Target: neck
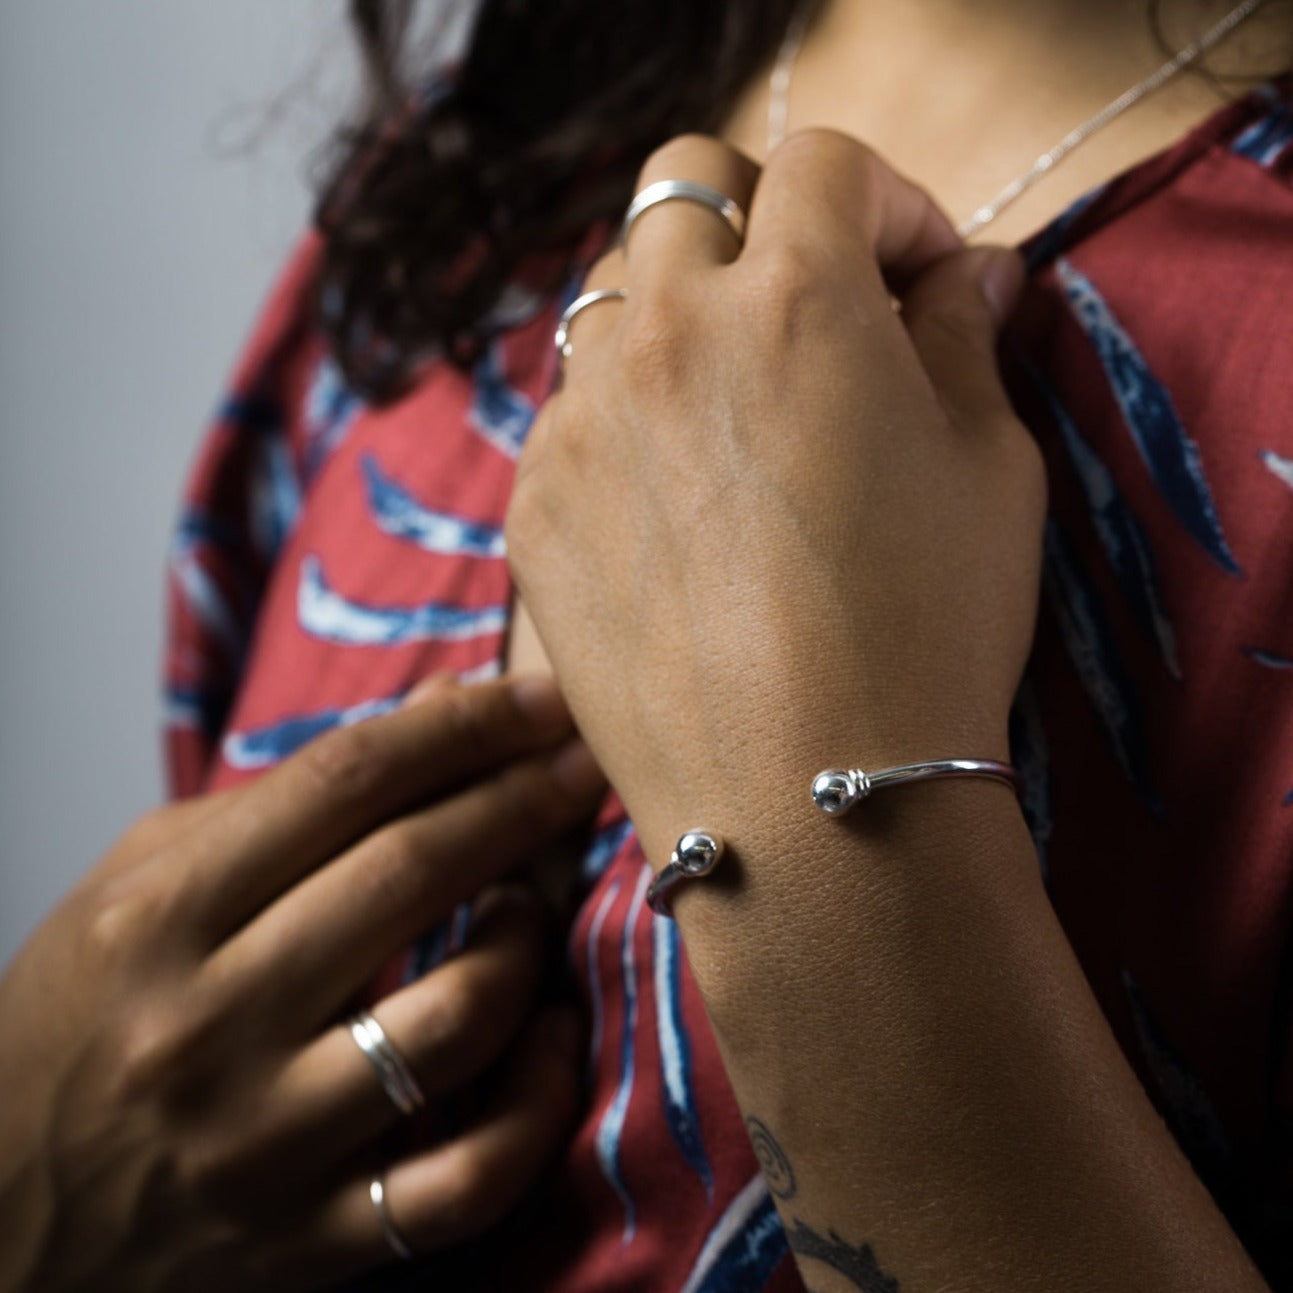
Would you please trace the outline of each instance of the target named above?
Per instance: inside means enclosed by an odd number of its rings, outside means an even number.
[[[826,125],[853,134],[925,185],[958,220],[988,199],[1067,132],[1166,61],[1145,0],[828,0],[799,52],[789,99],[789,129]],[[1220,97],[1214,80],[1185,73],[1095,137],[986,231],[985,238],[1012,240],[1023,237],[1087,189],[1166,145],[1218,107]],[[1277,71],[1293,52],[1293,5],[1269,1],[1207,59],[1206,67],[1226,77],[1247,77],[1226,84],[1239,91]],[[1233,8],[1237,0],[1163,0],[1158,13],[1162,36],[1173,52],[1191,42]],[[733,115],[727,137],[759,158],[766,147],[767,76],[761,76]]]

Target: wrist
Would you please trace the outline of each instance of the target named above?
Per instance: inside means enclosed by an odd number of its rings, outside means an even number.
[[[870,799],[844,820],[827,818],[815,809],[804,786],[792,806],[764,802],[727,836],[725,857],[710,877],[677,888],[674,909],[699,984],[717,1031],[742,1033],[750,1021],[750,1002],[801,989],[829,1019],[863,985],[844,983],[851,975],[905,975],[908,964],[928,974],[930,946],[963,941],[967,929],[982,925],[981,914],[1015,903],[1034,912],[1047,906],[1033,845],[1011,786],[978,778],[900,786]],[[868,995],[880,985],[867,983]]]

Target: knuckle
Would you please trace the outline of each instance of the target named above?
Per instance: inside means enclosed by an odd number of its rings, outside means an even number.
[[[537,890],[528,883],[510,882],[496,885],[483,892],[475,902],[470,937],[476,943],[512,942],[542,943],[546,929],[546,908]]]
[[[128,875],[97,887],[89,897],[84,932],[85,945],[99,973],[119,971],[145,956],[146,950],[155,940],[158,929],[163,927],[166,903],[159,886],[152,882],[142,882],[138,877]]]
[[[398,911],[413,905],[421,907],[437,881],[435,869],[426,865],[430,851],[411,820],[390,825],[377,831],[362,844],[363,866],[356,869],[352,896],[358,908],[366,910]]]
[[[460,1046],[473,1037],[483,996],[478,983],[473,977],[459,973],[455,974],[442,974],[433,982],[434,990],[427,993],[420,1009],[418,1024],[418,1036],[433,1047],[449,1044]]]
[[[623,285],[626,269],[625,257],[621,248],[615,246],[601,255],[593,264],[585,278],[582,290],[589,291]]]
[[[442,720],[448,741],[455,749],[476,751],[493,746],[506,727],[507,689],[500,686],[475,688],[462,688],[445,698]]]
[[[551,834],[566,825],[577,809],[569,789],[555,776],[547,760],[531,760],[509,769],[505,775],[508,783],[504,789],[504,794],[513,797],[516,823],[544,835]]]
[[[676,136],[657,147],[648,157],[639,175],[638,188],[643,188],[654,180],[662,178],[685,177],[690,165],[697,154],[712,151],[715,145],[714,140],[699,133],[692,132]]]
[[[676,300],[666,299],[662,293],[643,290],[635,300],[623,328],[620,340],[620,370],[629,387],[638,395],[653,390],[667,391],[676,386],[680,375],[690,366],[695,354],[693,331],[687,324],[685,313]]]
[[[469,1144],[459,1144],[446,1151],[450,1161],[446,1165],[454,1185],[443,1198],[439,1221],[443,1228],[460,1237],[469,1237],[482,1233],[494,1225],[509,1205],[512,1193],[498,1165],[482,1151]]]
[[[834,277],[829,260],[822,250],[802,240],[786,241],[764,250],[747,268],[748,315],[758,327],[773,334],[772,346],[779,355],[801,335],[821,328],[823,316],[833,313],[835,308],[832,297]]]
[[[369,723],[359,724],[329,733],[306,746],[297,757],[301,770],[320,792],[332,799],[348,802],[361,802],[373,794],[383,779],[385,772],[383,747]]]
[[[133,1007],[119,1023],[113,1040],[110,1069],[114,1077],[113,1087],[119,1104],[129,1106],[162,1103],[179,1085],[184,1074],[189,1048],[184,1030],[177,1026],[176,1013],[154,1002],[145,1002]]]
[[[789,159],[837,176],[851,174],[867,185],[873,182],[882,163],[873,149],[847,133],[824,126],[815,126],[795,131],[785,139],[777,150],[781,161]]]

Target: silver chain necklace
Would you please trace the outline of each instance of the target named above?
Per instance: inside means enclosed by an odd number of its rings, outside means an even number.
[[[1231,33],[1266,1],[1245,0],[1205,33],[1184,48],[1145,79],[1130,88],[1070,132],[958,227],[958,233],[965,239],[988,225],[1086,140],[1143,99],[1156,91]],[[809,6],[804,5],[792,16],[771,75],[768,114],[768,152],[784,140],[788,127],[790,90],[795,64],[809,25]]]

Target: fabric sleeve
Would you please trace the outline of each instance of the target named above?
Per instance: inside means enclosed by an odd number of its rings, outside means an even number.
[[[303,477],[302,438],[306,428],[309,377],[326,351],[312,317],[312,286],[322,244],[313,232],[300,240],[270,293],[199,448],[185,488],[168,557],[164,654],[164,753],[169,792],[176,797],[199,793],[205,786],[255,631],[262,594],[277,554],[295,518]]]

